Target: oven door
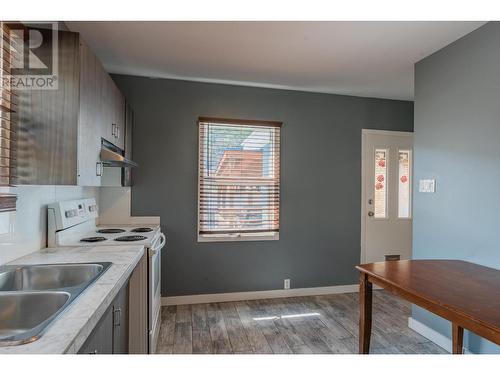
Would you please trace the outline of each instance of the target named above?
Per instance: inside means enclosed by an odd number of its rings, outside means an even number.
[[[148,289],[149,293],[148,298],[149,303],[148,314],[149,344],[149,352],[154,354],[160,326],[159,317],[160,319],[161,297],[161,251],[165,244],[166,238],[162,232],[157,242],[149,249],[148,270]]]

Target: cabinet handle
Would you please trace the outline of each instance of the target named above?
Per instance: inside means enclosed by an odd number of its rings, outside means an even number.
[[[103,164],[101,162],[97,162],[96,165],[96,175],[98,176],[102,176],[103,172]]]
[[[113,123],[112,126],[112,136],[116,137],[116,124]]]
[[[121,308],[117,308],[113,310],[114,314],[113,321],[114,322],[114,326],[120,326],[121,324]]]

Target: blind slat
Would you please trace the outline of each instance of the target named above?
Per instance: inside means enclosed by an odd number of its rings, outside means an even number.
[[[199,125],[199,235],[218,234],[270,233],[279,231],[280,183],[280,127],[277,122],[261,122],[249,120],[236,120],[200,118]]]
[[[213,230],[200,230],[200,234],[205,235],[203,234],[208,234],[208,235],[212,234],[216,235],[217,234],[247,234],[256,233],[254,234],[269,232],[279,232],[279,231],[278,227],[274,229],[269,229],[264,232],[261,230],[229,230],[231,229],[221,231]]]

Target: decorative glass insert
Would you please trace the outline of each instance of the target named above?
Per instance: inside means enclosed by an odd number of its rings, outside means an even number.
[[[387,202],[387,171],[388,149],[375,149],[375,170],[374,193],[374,218],[386,218]]]
[[[411,173],[411,150],[399,150],[398,161],[398,168],[399,172],[398,183],[398,218],[410,218],[411,187],[411,183],[410,179]]]

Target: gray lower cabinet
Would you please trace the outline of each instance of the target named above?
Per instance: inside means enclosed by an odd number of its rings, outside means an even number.
[[[115,300],[113,306],[113,353],[118,354],[127,354],[129,345],[129,289],[128,286],[121,289]]]
[[[78,352],[78,354],[113,354],[113,321],[112,306],[110,306],[96,326]]]
[[[129,311],[128,307],[129,301],[129,287],[128,282],[120,291],[116,297],[78,352],[78,354],[128,354],[129,332],[128,328],[129,324]]]

